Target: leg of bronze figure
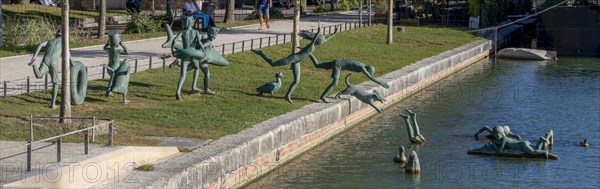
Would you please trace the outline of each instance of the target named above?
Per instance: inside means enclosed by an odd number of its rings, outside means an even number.
[[[414,143],[414,139],[415,137],[409,118],[409,116],[402,114],[399,115],[404,119],[407,130],[408,137],[410,141]]]
[[[199,67],[198,69],[197,67],[195,70],[194,68],[194,73],[192,83],[192,91],[196,92],[200,92],[200,91],[197,87],[197,81],[199,77],[200,71]]]
[[[328,93],[336,86],[337,86],[339,79],[334,77],[332,82],[326,89],[322,94],[320,98],[323,102],[328,103],[329,103],[326,98]]]
[[[211,95],[216,93],[215,92],[210,90],[208,86],[209,84],[210,72],[208,66],[208,64],[200,64],[200,68],[201,68],[204,74],[204,89],[203,94],[207,94]]]
[[[265,55],[263,51],[259,50],[252,50],[253,52],[257,54],[265,60],[269,65],[273,66],[273,62],[271,58],[269,58],[266,54]]]
[[[300,63],[293,63],[291,66],[292,72],[293,70],[294,79],[287,92],[285,96],[288,102],[293,103],[293,102],[291,99],[291,95],[300,81],[300,77],[301,71]]]
[[[32,65],[32,66],[34,73],[35,77],[39,79],[41,78],[48,73],[49,69],[47,65],[42,62],[39,67],[36,68],[35,64]]]
[[[176,93],[176,98],[177,100],[181,100],[181,90],[185,80],[186,76],[187,68],[189,65],[189,61],[187,60],[182,60],[181,62],[180,77],[178,83],[178,87]]]
[[[58,90],[58,83],[55,82],[57,81],[53,81],[52,92],[52,101],[51,108],[54,109],[58,106],[56,106],[56,101]]]
[[[389,89],[389,85],[388,84],[384,82],[379,80],[373,76],[364,68],[363,67],[362,71],[370,80],[382,86],[387,89],[388,87]]]

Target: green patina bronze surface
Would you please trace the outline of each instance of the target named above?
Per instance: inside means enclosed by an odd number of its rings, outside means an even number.
[[[408,115],[402,114],[399,116],[403,117],[406,126],[409,139],[412,143],[418,144],[422,144],[426,142],[426,140],[420,132],[420,131],[416,118],[416,113],[413,112],[407,109],[404,110],[408,113]]]
[[[282,84],[281,78],[283,78],[283,74],[280,72],[279,72],[274,76],[276,77],[276,81],[266,83],[261,86],[256,88],[256,91],[260,94],[258,95],[262,95],[262,93],[270,93],[272,97],[273,95],[274,97],[274,92],[278,91],[281,88]]]
[[[335,98],[339,99],[341,94],[346,94],[351,95],[355,97],[361,101],[368,104],[373,108],[379,113],[383,112],[382,111],[382,110],[375,105],[375,101],[378,101],[384,104],[385,100],[375,89],[373,93],[369,93],[362,89],[356,86],[351,84],[348,79],[353,74],[351,73],[345,77],[345,82],[347,86],[348,87],[339,92],[335,95]]]
[[[52,97],[51,107],[52,109],[56,108],[56,99],[58,91],[58,81],[59,83],[58,75],[59,63],[61,62],[62,48],[62,41],[61,32],[57,31],[55,38],[43,42],[38,45],[35,52],[32,57],[30,62],[28,65],[32,66],[36,78],[41,79],[45,74],[50,74],[52,86]],[[72,60],[70,56],[70,79],[72,84],[71,87],[71,101],[75,104],[81,104],[85,101],[87,86],[87,69],[81,62]],[[36,57],[42,49],[45,51],[42,62],[38,68],[35,64],[36,60]]]
[[[325,37],[321,32],[320,22],[316,34],[309,31],[302,31],[299,35],[307,39],[311,40],[311,43],[303,48],[297,53],[293,53],[286,57],[276,61],[274,61],[261,50],[251,50],[263,58],[267,63],[273,67],[278,67],[287,65],[291,65],[291,67],[294,77],[294,79],[289,88],[285,96],[286,100],[292,104],[291,95],[299,83],[300,79],[301,70],[300,63],[310,56],[317,46],[322,44],[328,40],[335,35],[335,33],[328,37]],[[336,30],[337,33],[337,27]]]
[[[123,44],[117,31],[112,30],[108,32],[109,39],[103,48],[109,55],[108,68],[112,68],[107,70],[109,71],[108,72],[111,77],[113,76],[113,70],[115,70],[119,68],[121,60],[120,61],[121,54],[128,55],[129,53],[127,47]],[[117,47],[121,46],[124,49],[122,50]]]
[[[210,77],[210,72],[208,68],[208,64],[220,66],[226,66],[230,64],[222,55],[214,49],[212,42],[216,39],[219,29],[212,27],[208,29],[207,38],[203,39],[198,31],[193,29],[193,21],[192,17],[187,17],[185,20],[185,26],[177,36],[173,36],[173,32],[168,24],[166,28],[167,34],[167,41],[161,46],[164,48],[171,48],[172,55],[179,59],[172,63],[169,67],[177,65],[181,68],[180,77],[176,94],[176,99],[181,100],[181,89],[185,80],[186,75],[189,70],[194,69],[194,76],[192,82],[192,91],[200,91],[197,87],[197,81],[200,69],[204,74],[204,89],[202,93],[207,94],[212,94],[216,93],[208,88],[208,84]],[[177,40],[181,37],[181,41]]]
[[[389,88],[389,85],[386,83],[377,79],[373,75],[375,68],[371,66],[366,65],[361,62],[353,60],[336,60],[328,62],[319,63],[315,56],[311,54],[310,57],[315,67],[321,69],[332,70],[331,78],[332,76],[332,82],[321,95],[320,98],[323,102],[330,102],[326,98],[327,94],[338,84],[340,75],[342,70],[345,70],[357,72],[361,72],[366,75],[369,79],[385,88]]]
[[[128,61],[127,60],[123,60],[119,65],[119,67],[115,70],[110,67],[111,66],[106,66],[106,69],[113,72],[113,74],[109,82],[109,84],[106,92],[106,96],[110,96],[112,92],[119,93],[123,94],[123,103],[126,104],[130,101],[127,98],[128,88],[130,77],[130,65]]]
[[[468,154],[491,155],[510,157],[516,157],[523,158],[521,157],[535,158],[560,159],[557,155],[549,153],[547,146],[553,146],[553,130],[546,131],[545,137],[540,137],[536,145],[534,146],[528,141],[520,141],[514,138],[520,138],[520,136],[512,134],[508,126],[495,126],[491,131],[492,137],[487,137],[491,139],[491,142],[480,148],[468,151]],[[485,127],[480,130],[489,131]],[[476,135],[480,133],[479,131]]]

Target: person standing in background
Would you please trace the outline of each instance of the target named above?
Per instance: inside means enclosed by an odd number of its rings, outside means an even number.
[[[266,19],[265,21],[267,29],[270,28],[269,22],[270,18],[269,13],[269,8],[272,7],[272,0],[255,0],[255,7],[257,7],[257,9],[259,16],[260,28],[257,30],[262,30],[263,26],[263,15],[265,15]]]

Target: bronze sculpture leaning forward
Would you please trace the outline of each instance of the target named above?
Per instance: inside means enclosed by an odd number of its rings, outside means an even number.
[[[320,97],[323,102],[328,103],[326,97],[329,92],[338,84],[340,75],[342,70],[345,70],[357,72],[361,72],[365,75],[372,81],[386,88],[390,88],[388,84],[384,82],[379,80],[373,76],[375,69],[374,67],[355,60],[334,60],[329,62],[319,63],[315,56],[311,54],[310,56],[311,60],[316,68],[332,70],[332,74],[331,75],[332,79],[332,83],[327,87]]]
[[[375,101],[378,101],[384,104],[385,100],[375,89],[373,93],[369,93],[360,88],[349,83],[348,79],[353,74],[351,73],[345,77],[345,82],[347,86],[347,88],[339,92],[334,97],[339,99],[340,95],[344,94],[348,94],[353,96],[360,100],[361,101],[368,104],[375,109],[379,114],[383,111],[375,105]]]

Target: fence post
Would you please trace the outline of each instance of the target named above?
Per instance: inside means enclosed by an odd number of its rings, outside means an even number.
[[[253,50],[254,43],[254,39],[251,39],[251,43],[250,47],[251,45],[250,49]]]
[[[95,141],[95,133],[96,127],[95,129],[96,123],[96,117],[93,117],[92,122],[93,125],[91,126],[94,127],[91,131],[92,132],[91,136],[92,134],[92,143],[96,142]]]
[[[276,45],[278,45],[279,38],[279,34],[277,34],[276,37]]]
[[[105,79],[105,75],[106,69],[105,67],[102,67],[102,79]]]
[[[113,135],[114,131],[113,120],[110,120],[109,125],[109,131],[108,146],[112,146],[113,144]]]
[[[84,154],[88,155],[89,153],[89,129],[86,129],[84,132]]]
[[[28,75],[26,81],[27,84],[26,89],[26,93],[29,94],[30,92],[30,78]]]
[[[149,56],[149,69],[152,69],[153,59],[153,57],[151,56]]]
[[[60,134],[58,139],[57,140],[56,144],[57,146],[57,162],[61,162],[61,150],[62,138],[62,134]]]
[[[331,26],[332,25],[328,26],[328,34],[331,34]]]
[[[259,48],[262,48],[263,38],[261,37],[260,39]]]
[[[243,39],[242,44],[241,52],[244,52],[245,50],[245,39],[244,41]]]
[[[287,34],[283,34],[284,38],[283,39],[283,43],[286,43],[286,38]]]
[[[235,42],[233,42],[232,45],[232,53],[230,54],[234,54],[235,52]]]
[[[222,56],[226,55],[224,54],[225,52],[225,44],[222,44]]]
[[[163,72],[165,71],[166,61],[166,55],[163,54],[162,62],[162,66]]]
[[[271,45],[271,36],[269,36],[268,41],[268,47],[272,46]]]
[[[47,92],[48,88],[48,74],[46,74],[45,77],[45,81],[44,84],[45,82],[44,88]]]
[[[30,115],[30,123],[29,125],[30,133],[29,133],[30,135],[28,143],[27,152],[27,172],[31,172],[32,156],[32,150],[33,132],[33,115]]]
[[[9,82],[5,81],[3,83],[3,98],[6,98],[7,96],[7,83]]]
[[[137,73],[138,67],[138,58],[135,58],[134,73]]]

